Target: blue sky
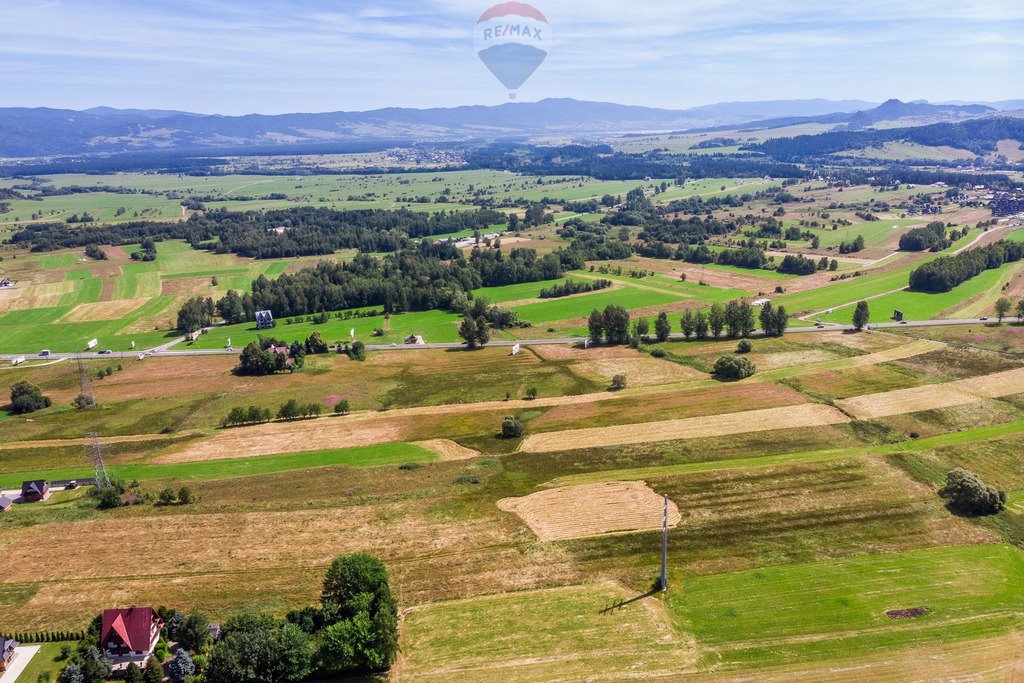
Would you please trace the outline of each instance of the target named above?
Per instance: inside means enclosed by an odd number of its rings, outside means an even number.
[[[229,114],[372,109],[389,106],[423,107],[502,103],[507,95],[474,54],[472,33],[477,17],[494,2],[458,0],[0,0],[0,106],[162,108]],[[862,0],[856,2],[773,0],[652,0],[642,3],[619,0],[535,0],[551,23],[556,42],[547,61],[519,93],[522,100],[564,97],[678,108],[722,101],[807,98],[985,100],[1024,98],[1024,3],[1020,0]]]

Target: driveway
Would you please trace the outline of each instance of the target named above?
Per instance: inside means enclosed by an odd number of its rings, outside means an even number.
[[[27,645],[17,647],[14,661],[9,669],[0,676],[0,683],[14,683],[36,653],[40,650],[40,645]]]

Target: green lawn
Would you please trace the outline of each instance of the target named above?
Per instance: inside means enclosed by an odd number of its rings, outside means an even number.
[[[330,466],[371,467],[409,462],[427,462],[437,459],[437,454],[418,445],[400,442],[373,446],[336,449],[269,456],[166,464],[136,464],[116,465],[108,467],[110,475],[128,480],[178,479],[200,481],[265,474]],[[8,473],[0,474],[0,486],[12,489],[26,480],[43,478],[48,480],[92,477],[92,468],[85,467]],[[346,419],[339,417],[322,419]]]
[[[972,639],[1018,628],[1024,606],[1024,554],[1009,545],[934,548],[900,553],[857,557],[811,564],[770,567],[730,574],[679,578],[668,594],[668,603],[679,629],[693,633],[700,643],[718,649],[726,666],[851,658],[885,649]],[[885,611],[927,607],[929,614],[911,619],[890,619]]]
[[[40,676],[45,673],[50,673],[49,681],[56,681],[65,663],[59,659],[62,645],[68,645],[73,648],[78,645],[76,641],[63,642],[43,643],[38,651],[18,678],[16,683],[36,683],[40,680]]]

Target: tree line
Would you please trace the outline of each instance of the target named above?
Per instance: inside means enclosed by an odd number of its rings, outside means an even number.
[[[1020,261],[1024,256],[1024,243],[1001,240],[992,244],[948,256],[942,256],[920,266],[911,272],[909,284],[912,289],[929,292],[946,292],[989,269],[1000,268],[1003,264]]]

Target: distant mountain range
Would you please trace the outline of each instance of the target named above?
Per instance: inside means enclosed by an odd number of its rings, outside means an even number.
[[[998,105],[905,103],[894,99],[879,105],[862,101],[796,100],[721,103],[682,110],[672,110],[565,99],[548,99],[537,102],[427,109],[388,108],[375,111],[228,116],[160,110],[121,110],[103,107],[80,111],[39,108],[0,108],[0,157],[17,158],[165,150],[207,150],[312,145],[358,141],[455,141],[521,136],[657,132],[737,128],[768,128],[801,123],[830,123],[862,128],[881,121],[913,119],[923,122],[964,119],[994,113],[999,109],[1024,108],[1024,101],[1007,101]]]

